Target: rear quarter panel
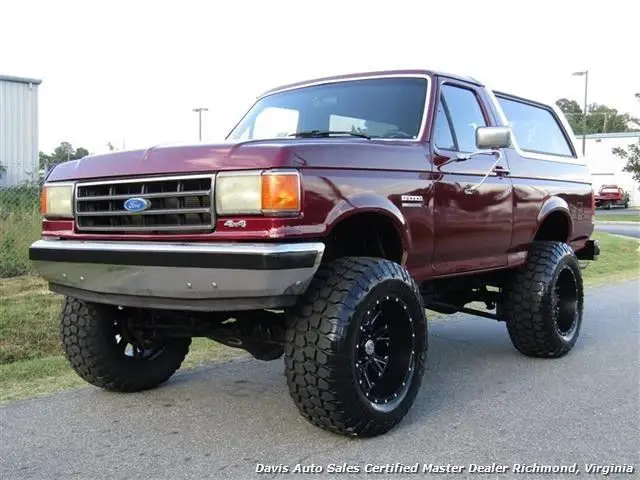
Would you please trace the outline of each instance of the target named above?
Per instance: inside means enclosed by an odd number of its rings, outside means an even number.
[[[513,184],[514,202],[514,225],[512,243],[512,251],[522,251],[527,249],[545,218],[554,211],[561,211],[567,214],[570,220],[569,236],[568,240],[574,249],[580,249],[593,231],[592,217],[594,213],[592,202],[592,188],[587,167],[577,162],[528,158],[510,150],[507,155]]]

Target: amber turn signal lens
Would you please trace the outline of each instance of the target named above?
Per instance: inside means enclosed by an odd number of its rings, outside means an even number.
[[[271,173],[263,175],[262,180],[262,211],[273,211],[292,212],[300,210],[300,183],[298,174]]]
[[[47,212],[47,191],[46,187],[41,188],[40,201],[40,211],[41,215],[45,215]]]

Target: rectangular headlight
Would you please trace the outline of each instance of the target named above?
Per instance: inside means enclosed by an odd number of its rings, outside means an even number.
[[[73,208],[72,204],[73,198],[73,184],[66,184],[46,184],[42,187],[40,203],[41,214],[46,217],[73,218]]]
[[[215,192],[216,202],[216,210],[219,215],[240,214],[248,214],[261,213],[261,200],[262,178],[261,172],[254,172],[225,172],[218,174],[216,182]]]
[[[225,172],[218,174],[216,182],[216,210],[219,215],[244,214],[254,214],[265,213],[270,214],[295,213],[300,211],[301,202],[300,178],[297,171],[286,171],[275,170],[271,171]]]

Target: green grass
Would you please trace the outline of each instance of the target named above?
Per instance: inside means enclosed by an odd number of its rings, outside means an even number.
[[[0,403],[86,385],[72,370],[63,355],[58,336],[59,316],[62,304],[62,297],[50,292],[43,280],[33,276],[25,276],[8,279],[0,279]],[[246,355],[244,351],[228,347],[204,338],[196,338],[193,342],[189,353],[183,364],[183,368],[192,368],[199,365]]]
[[[5,212],[0,217],[0,278],[12,277],[32,273],[32,268],[28,256],[28,249],[31,243],[32,243],[41,237],[41,217],[39,212],[31,210]]]
[[[588,286],[594,286],[635,277],[640,276],[640,241],[620,237],[600,232],[595,232],[591,237],[600,241],[601,253],[599,259],[594,262],[588,262],[588,266],[583,272],[584,283]]]
[[[628,215],[617,214],[604,215],[600,215],[596,214],[596,221],[624,222],[640,222],[640,212]]]
[[[32,275],[8,279],[0,279],[0,403],[86,385],[70,368],[61,351],[58,336],[58,327],[62,298],[50,292],[42,280]],[[588,268],[583,271],[586,286],[593,286],[640,276],[640,242],[597,232],[593,237],[600,240],[602,252],[599,261],[589,263]],[[192,368],[199,365],[246,355],[244,351],[227,347],[207,339],[195,338],[189,354],[182,368]]]
[[[48,394],[85,385],[82,379],[75,374],[68,365],[66,359],[60,355],[39,358],[24,360],[6,364],[0,364],[0,403]]]
[[[0,364],[0,404],[21,399],[50,394],[60,391],[86,386],[86,382],[77,375],[70,367],[66,359],[60,354]],[[205,364],[227,360],[245,355],[244,351],[230,348],[207,339],[195,338],[193,342],[189,353],[182,365],[182,369],[189,369]]]
[[[56,326],[57,326],[61,303],[61,298],[42,289],[44,285],[39,285],[32,291],[25,291],[8,296],[2,295],[2,303],[0,310],[0,364],[60,354],[59,344]]]
[[[28,248],[31,243],[39,238],[41,234],[41,221],[39,201],[40,187],[36,184],[0,189],[0,278],[12,277],[32,273],[32,269],[28,257]]]

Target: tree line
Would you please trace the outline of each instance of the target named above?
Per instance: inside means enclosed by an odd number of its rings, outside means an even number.
[[[636,143],[632,144],[626,149],[618,147],[613,149],[613,154],[626,161],[623,171],[630,173],[636,182],[640,183],[640,138]],[[635,97],[638,102],[640,102],[640,93],[636,93]]]
[[[640,119],[632,116],[627,113],[620,113],[617,109],[609,107],[603,104],[593,103],[587,106],[586,118],[582,107],[574,100],[570,100],[566,98],[562,98],[556,101],[556,104],[565,115],[573,131],[574,135],[579,136],[584,134],[609,133],[636,131],[640,130]]]
[[[89,155],[89,151],[83,147],[74,148],[70,142],[61,142],[59,146],[55,148],[53,152],[47,153],[40,151],[39,154],[39,168],[46,170],[55,166],[58,164],[71,160],[77,160]]]

